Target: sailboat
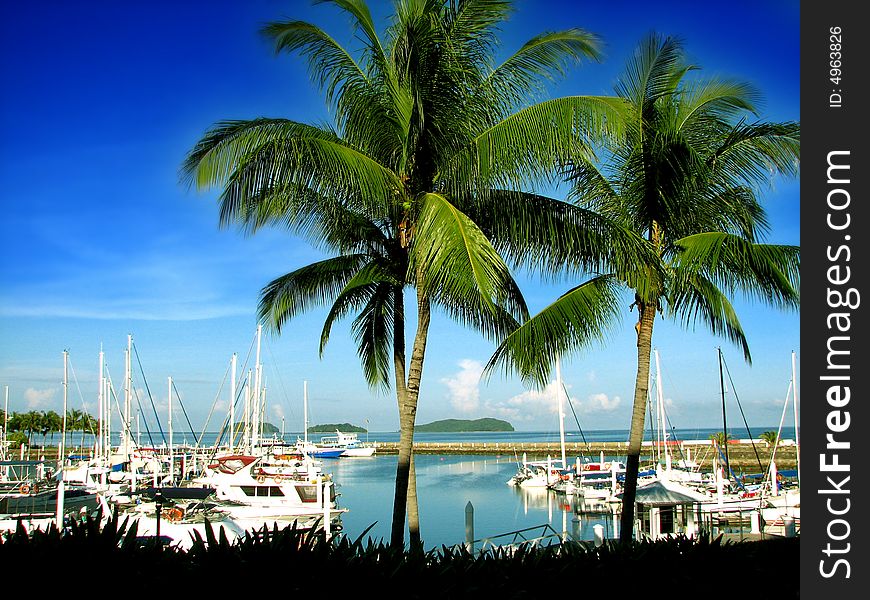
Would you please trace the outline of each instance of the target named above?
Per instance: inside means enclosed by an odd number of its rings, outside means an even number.
[[[326,446],[320,446],[308,439],[308,431],[309,427],[308,418],[308,391],[307,380],[304,383],[303,406],[304,420],[303,435],[303,439],[297,439],[296,447],[298,452],[311,458],[339,458],[343,453],[345,449],[334,445]]]
[[[792,377],[783,410],[771,458],[768,474],[770,485],[770,494],[767,498],[767,507],[762,510],[762,516],[767,524],[776,525],[782,525],[787,517],[799,523],[800,515],[800,449],[798,399],[798,388],[796,368],[796,354],[792,351]],[[776,452],[780,442],[780,434],[788,405],[789,396],[791,396],[794,416],[796,463],[796,486],[784,488],[779,480],[781,476],[777,471],[775,460]]]
[[[264,525],[277,524],[282,527],[295,523],[300,528],[322,528],[327,535],[341,528],[340,516],[348,509],[339,508],[336,501],[337,494],[330,474],[322,472],[320,463],[307,454],[294,450],[292,445],[285,446],[281,440],[263,440],[259,434],[264,409],[261,368],[259,360],[261,327],[257,328],[257,354],[253,389],[245,394],[245,425],[243,438],[237,448],[232,441],[230,451],[216,456],[206,464],[202,474],[189,482],[192,487],[213,488],[220,509],[226,511],[235,522],[247,529],[260,529]],[[307,431],[307,381],[304,385],[305,418]]]
[[[560,363],[558,357],[555,362],[560,430],[560,441],[561,459],[554,461],[549,455],[546,461],[527,461],[525,452],[521,463],[518,467],[518,472],[507,481],[508,485],[530,488],[547,488],[561,481],[569,478],[566,454],[563,401],[563,390]]]

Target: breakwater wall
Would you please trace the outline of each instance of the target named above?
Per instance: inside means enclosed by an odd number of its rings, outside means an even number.
[[[418,454],[460,454],[497,455],[521,458],[524,452],[528,460],[546,459],[548,455],[555,459],[561,454],[560,443],[546,442],[414,442],[414,452]],[[733,468],[758,470],[759,461],[765,470],[769,464],[773,448],[768,448],[763,441],[739,440],[728,444],[728,458]],[[582,456],[597,460],[602,452],[607,459],[618,459],[626,457],[628,442],[572,442],[566,444],[566,454],[570,460]],[[708,439],[668,444],[668,449],[673,461],[683,459],[696,461],[702,468],[710,468],[718,452]],[[795,445],[784,445],[776,448],[775,461],[779,469],[795,469],[797,459]],[[398,442],[378,442],[377,449],[378,454],[398,454]],[[647,441],[642,448],[642,458],[649,460],[663,449]]]

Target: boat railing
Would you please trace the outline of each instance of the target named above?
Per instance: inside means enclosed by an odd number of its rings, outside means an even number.
[[[473,541],[473,547],[478,549],[482,553],[490,549],[506,549],[509,553],[525,547],[529,548],[549,545],[554,543],[561,544],[565,539],[565,534],[554,529],[549,523],[526,528]]]

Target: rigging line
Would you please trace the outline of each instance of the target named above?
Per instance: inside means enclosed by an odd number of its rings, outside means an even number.
[[[67,362],[70,370],[80,398],[85,417],[84,422],[91,434],[96,435],[93,427],[93,422],[86,410],[85,402],[73,367],[71,357],[67,354]],[[85,432],[83,428],[81,432]]]
[[[219,439],[223,438],[223,433],[225,429],[228,431],[228,440],[231,446],[235,447],[235,439],[237,432],[241,437],[244,433],[242,430],[236,431],[235,423],[228,425],[231,415],[227,414],[222,427],[219,433]],[[236,397],[233,400],[233,406],[241,410],[242,406],[239,406],[245,386],[249,382],[247,374],[243,379],[237,383]]]
[[[277,377],[285,402],[287,402],[289,408],[289,395],[286,390],[286,388],[280,374],[280,369],[274,369],[274,373]],[[265,344],[273,365],[277,365],[278,363],[271,346],[268,342]],[[291,407],[290,410],[291,416],[295,416]]]
[[[776,433],[776,437],[774,441],[773,447],[768,465],[767,473],[763,481],[770,477],[771,471],[771,467],[775,461],[776,451],[779,445],[781,432],[787,410],[789,398],[792,392],[792,387],[794,382],[790,379],[786,395],[779,425]],[[777,482],[771,482],[771,487],[775,486]]]
[[[123,429],[128,436],[132,437],[132,431],[128,423],[126,423],[123,415],[118,396],[114,388],[113,382],[110,375],[107,373],[107,377],[109,384],[109,391],[110,395],[115,401],[115,406]],[[111,415],[108,416],[111,420]],[[110,409],[108,413],[111,413]],[[111,404],[110,400],[109,404]]]
[[[196,439],[196,435],[194,431],[191,423],[184,407],[182,400],[175,384],[174,379],[172,382],[172,389],[174,390],[180,406],[187,422],[190,431],[193,438]]]
[[[738,396],[737,391],[731,376],[727,363],[722,355],[722,361],[725,367],[725,371],[728,375],[729,382],[731,383],[732,390],[748,434],[750,439],[760,472],[763,473],[764,469],[755,443],[753,438],[744,412]]]
[[[145,388],[148,395],[155,418],[158,429],[164,444],[166,444],[166,438],[164,434],[160,420],[157,414],[156,407],[141,362],[136,344],[132,343],[131,345],[136,356],[137,362],[139,366]],[[146,420],[146,432],[148,433],[152,446],[154,445]],[[141,412],[141,404],[137,393],[137,401]]]
[[[581,427],[575,411],[574,412],[573,404],[564,383],[562,383],[562,387],[568,400],[568,404],[571,409],[573,415],[582,439],[585,444],[587,448],[587,452],[591,454],[591,448],[588,442],[585,437],[582,427]]]
[[[676,442],[680,441],[677,437],[676,431],[664,406],[663,407],[663,411],[665,415],[666,426],[669,426],[671,430],[673,440]],[[683,453],[682,444],[678,443],[679,444],[675,444],[681,460],[685,458]]]
[[[230,415],[228,411],[218,432],[218,436],[216,442],[212,447],[209,456],[210,460],[214,459],[219,450],[219,444],[221,439],[223,438],[224,432],[228,432],[228,438],[231,447],[234,447],[235,437],[235,427],[230,427]],[[238,386],[235,402],[238,402],[244,389],[244,385]],[[242,383],[247,382],[247,376],[242,381]],[[207,467],[204,463],[203,468]]]
[[[148,437],[150,443],[152,447],[156,447],[149,427],[146,418],[145,423],[146,433]],[[134,389],[130,391],[132,391],[136,399],[136,402],[140,413],[143,413],[140,397],[138,392]],[[155,418],[157,418],[156,411],[154,405],[153,398],[151,402],[153,411],[155,412]],[[160,430],[161,436],[163,439],[163,443],[166,444],[166,440],[163,434],[162,427]],[[159,418],[157,423],[159,429],[160,428]],[[130,432],[130,433],[132,437],[132,432]]]
[[[251,345],[249,347],[248,352],[244,360],[239,367],[241,372],[246,372],[249,362],[252,358],[252,354],[253,354],[256,343],[256,333],[251,341]]]
[[[222,391],[230,370],[231,361],[227,366],[222,380],[204,424],[201,434],[196,440],[196,447],[199,448],[211,418],[215,410]],[[216,446],[220,441],[220,435],[215,442]]]

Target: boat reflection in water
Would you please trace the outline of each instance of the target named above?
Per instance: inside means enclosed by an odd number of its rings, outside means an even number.
[[[594,540],[593,526],[602,525],[605,538],[618,538],[619,528],[619,503],[593,498],[586,498],[579,494],[568,495],[545,488],[513,486],[509,488],[520,504],[525,514],[546,514],[547,522],[556,529],[563,532],[566,536],[581,540]]]

